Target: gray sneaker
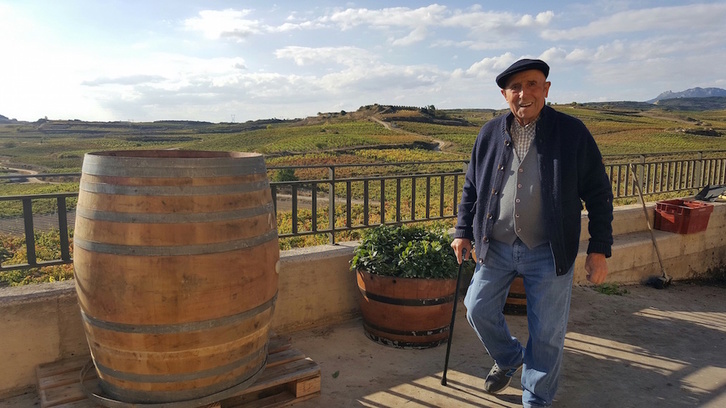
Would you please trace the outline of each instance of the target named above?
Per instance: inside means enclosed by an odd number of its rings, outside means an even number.
[[[510,385],[513,376],[522,366],[522,364],[514,368],[507,370],[503,370],[495,363],[488,374],[485,381],[484,389],[487,393],[494,394],[499,393]]]

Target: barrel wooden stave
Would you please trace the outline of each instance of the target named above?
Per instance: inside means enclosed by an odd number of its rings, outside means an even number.
[[[107,347],[96,347],[93,360],[99,368],[100,375],[106,382],[120,384],[127,377],[135,377],[140,379],[135,383],[127,381],[129,389],[152,389],[147,382],[152,378],[160,384],[155,386],[158,390],[173,390],[192,389],[210,386],[225,378],[232,380],[240,373],[234,371],[239,369],[248,370],[264,364],[267,339],[261,331],[248,334],[240,334],[239,338],[229,342],[203,347],[198,347],[184,350],[155,352],[118,349],[111,349]],[[225,369],[213,375],[204,373],[237,362],[246,362],[236,369]],[[106,374],[101,367],[112,368],[114,373]],[[187,376],[187,380],[178,380],[182,376]],[[144,376],[148,376],[146,381],[140,380]],[[261,326],[261,328],[267,329],[269,325]],[[167,387],[160,385],[167,382]]]
[[[261,304],[274,297],[277,290],[277,274],[264,272],[274,270],[280,248],[275,240],[257,247],[225,253],[193,256],[153,257],[145,256],[118,256],[110,254],[89,254],[83,249],[74,250],[74,261],[77,270],[100,271],[104,273],[90,274],[76,273],[76,285],[80,305],[84,313],[117,323],[149,325],[190,322],[218,318],[239,313]],[[144,305],[156,305],[152,314]],[[165,273],[149,273],[161,270]]]
[[[128,403],[166,403],[198,399],[253,380],[265,366],[270,323],[277,291],[277,275],[275,270],[279,255],[275,216],[263,159],[259,155],[240,153],[177,151],[94,152],[85,156],[77,213],[74,255],[77,291],[87,337],[102,389],[108,395]]]
[[[105,328],[87,321],[83,321],[89,341],[97,343],[96,349],[121,350],[134,350],[134,345],[143,343],[143,353],[164,353],[173,350],[181,351],[193,350],[203,344],[208,347],[228,344],[251,334],[259,334],[267,329],[274,312],[274,306],[270,305],[252,316],[236,319],[229,324],[225,324],[221,319],[212,320],[209,329],[182,332],[162,332],[165,326],[146,326],[147,332],[126,332]],[[142,352],[135,349],[136,353]]]

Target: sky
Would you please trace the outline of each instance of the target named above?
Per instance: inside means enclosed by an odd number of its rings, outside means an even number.
[[[623,0],[563,1],[536,2],[531,0],[426,2],[395,0],[384,1],[164,0],[0,0],[0,116],[31,122],[43,118],[62,120],[117,121],[196,120],[214,122],[239,122],[270,118],[287,119],[302,118],[322,112],[352,111],[369,104],[434,106],[438,109],[469,108],[506,109],[507,105],[495,83],[495,76],[519,58],[541,58],[551,66],[549,103],[651,100],[664,91],[681,91],[695,87],[726,87],[726,1]]]

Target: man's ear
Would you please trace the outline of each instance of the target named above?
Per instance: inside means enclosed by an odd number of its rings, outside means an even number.
[[[549,87],[550,89],[551,84],[550,80],[545,82],[544,96],[545,98],[548,97]]]

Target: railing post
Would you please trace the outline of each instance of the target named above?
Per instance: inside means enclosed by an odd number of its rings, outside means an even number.
[[[22,200],[24,223],[24,230],[26,242],[27,260],[28,265],[33,266],[37,264],[35,247],[33,217],[32,206],[32,202],[31,198],[23,198]]]
[[[67,214],[66,198],[61,196],[57,198],[58,213],[59,223],[59,235],[61,255],[61,259],[66,262],[70,262],[71,261],[69,249],[70,245],[69,240]]]
[[[694,173],[693,177],[695,177],[694,183],[695,185],[693,187],[700,189],[704,186],[704,179],[703,175],[704,167],[704,155],[702,151],[698,151],[698,159],[696,162],[696,168],[694,169]]]
[[[646,162],[645,164],[646,159],[644,155],[640,155],[640,165],[636,167],[638,173],[637,176],[639,185],[638,188],[642,191],[646,193],[650,192],[648,189],[646,192],[645,185],[647,184],[644,178],[645,170]],[[641,201],[638,196],[637,202]],[[637,186],[633,186],[634,190]]]
[[[401,179],[397,177],[396,182],[396,222],[399,223],[401,222]]]
[[[416,176],[414,175],[411,179],[411,221],[416,220]]]
[[[452,202],[453,208],[453,213],[454,215],[458,215],[458,189],[459,191],[458,182],[458,177],[460,176],[454,175],[453,178],[454,178],[453,183],[454,181],[453,194],[453,204]]]
[[[318,224],[318,211],[317,188],[317,183],[313,182],[311,185],[311,210],[312,214],[311,219],[311,226],[313,231],[317,231],[318,227],[317,222]]]
[[[335,245],[335,167],[330,165],[329,170],[330,187],[329,192],[329,227],[330,231],[329,236],[329,241],[331,245]]]
[[[346,186],[346,228],[350,230],[352,223],[352,195],[351,191],[352,185],[351,181],[347,181]]]
[[[380,224],[383,225],[385,224],[385,177],[381,177],[380,180]]]
[[[364,193],[363,191],[364,207],[363,209],[364,213],[364,220],[363,222],[365,226],[369,226],[369,182],[366,178],[366,180],[364,180]]]
[[[297,184],[291,184],[291,230],[293,234],[298,234],[298,188]]]
[[[273,205],[273,210],[275,215],[277,215],[277,186],[275,185],[271,185],[270,188],[271,192],[271,196]]]

